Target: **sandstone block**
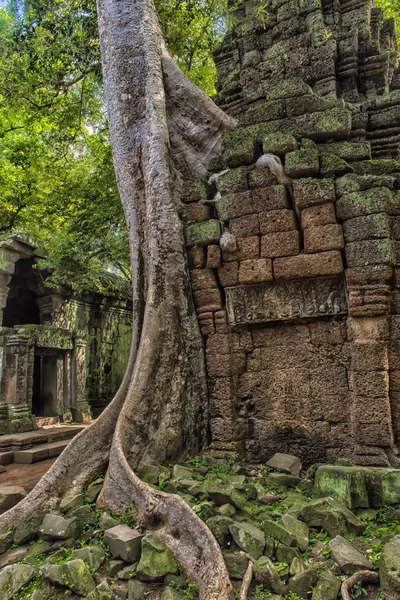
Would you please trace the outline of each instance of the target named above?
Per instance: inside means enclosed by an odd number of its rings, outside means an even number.
[[[310,227],[317,227],[329,224],[335,224],[336,222],[335,208],[333,203],[326,203],[306,208],[301,211],[301,221],[303,229]]]
[[[218,183],[218,189],[223,197],[224,194],[246,191],[248,189],[247,174],[247,167],[241,167],[230,170],[219,178]]]
[[[318,574],[316,570],[312,569],[306,569],[290,578],[289,583],[289,591],[301,598],[308,599],[310,590],[314,587],[317,582],[318,578]]]
[[[321,252],[331,250],[339,250],[344,248],[344,240],[342,226],[338,224],[327,224],[327,225],[307,227],[304,232],[304,253],[310,253]]]
[[[367,341],[355,341],[351,347],[351,364],[350,369],[353,371],[369,371],[373,372],[378,371],[385,371],[389,368],[388,359],[388,354],[386,344],[383,342]]]
[[[296,228],[295,212],[291,210],[283,209],[281,210],[276,210],[264,211],[259,214],[260,230],[262,234],[266,234],[276,232],[295,230]]]
[[[104,544],[108,546],[113,557],[116,558],[120,558],[126,562],[133,563],[139,560],[141,553],[141,541],[144,536],[137,531],[123,524],[124,525],[119,525],[105,531],[103,539]]]
[[[269,281],[273,279],[272,268],[272,261],[268,259],[263,258],[261,259],[256,259],[241,261],[239,264],[239,282],[243,284],[248,283],[257,283],[265,281]]]
[[[346,244],[346,255],[348,267],[366,266],[367,265],[381,263],[383,264],[394,265],[396,261],[396,250],[394,241],[390,239],[386,238],[385,239],[373,240],[365,240]]]
[[[28,494],[22,487],[18,486],[10,486],[0,485],[0,514],[5,512],[14,506]]]
[[[210,205],[201,203],[192,203],[185,206],[183,212],[182,216],[184,221],[189,223],[194,222],[203,222],[209,220],[212,216],[212,209]]]
[[[230,232],[238,238],[250,237],[259,234],[259,222],[257,214],[246,215],[246,216],[233,219],[229,220],[229,228]]]
[[[351,242],[371,239],[390,238],[391,234],[391,218],[385,213],[377,213],[359,217],[357,217],[347,220],[343,224],[343,229],[346,240],[346,242]]]
[[[217,283],[214,271],[210,269],[195,269],[190,272],[191,281],[193,290],[197,291],[200,290],[216,288],[217,287]]]
[[[347,193],[337,200],[336,209],[337,217],[342,220],[353,219],[351,218],[377,213],[390,213],[392,202],[392,192],[386,187],[382,187]]]
[[[239,262],[229,262],[224,264],[224,266],[219,268],[218,271],[219,280],[222,286],[226,287],[238,285],[239,281]]]
[[[151,533],[142,538],[142,545],[140,561],[137,567],[137,573],[140,579],[148,581],[155,581],[160,579],[169,573],[173,574],[178,573],[179,567],[171,550],[156,536]]]
[[[327,151],[334,154],[347,161],[354,161],[367,160],[371,158],[371,146],[369,142],[357,142],[339,141],[341,142],[328,143],[323,145],[322,148]]]
[[[276,185],[278,182],[275,176],[271,172],[269,168],[265,166],[257,166],[250,170],[248,174],[249,187],[252,191],[257,188],[263,188]]]
[[[186,242],[188,247],[195,246],[205,246],[218,243],[221,236],[221,227],[219,221],[215,219],[211,219],[203,223],[197,223],[189,225],[185,228]]]
[[[260,252],[260,241],[259,236],[250,236],[252,237],[237,238],[237,247],[235,251],[227,252],[229,251],[223,251],[223,256],[224,266],[226,266],[225,263],[233,261],[238,261],[255,258],[259,258]]]
[[[305,506],[301,511],[301,519],[310,527],[323,527],[330,536],[345,535],[348,533],[354,533],[359,536],[364,530],[365,526],[361,520],[357,517],[341,503],[331,498],[327,497],[316,500]]]
[[[204,182],[199,180],[195,180],[186,183],[183,190],[182,199],[183,203],[198,202],[207,198],[206,188]]]
[[[42,535],[50,538],[59,539],[78,538],[80,533],[81,529],[76,518],[66,518],[53,514],[46,514],[40,526],[39,531]]]
[[[274,210],[291,208],[290,207],[286,185],[281,184],[252,190],[253,204],[254,212],[260,212],[268,210]]]
[[[261,237],[261,258],[273,258],[277,257],[297,255],[300,250],[299,232],[294,230],[291,231],[283,232],[270,233]]]
[[[221,251],[218,245],[210,245],[207,249],[207,258],[206,265],[207,269],[217,268],[221,266]]]
[[[301,210],[312,206],[335,201],[335,189],[333,179],[317,179],[307,178],[293,181],[293,193],[296,204]]]
[[[12,600],[19,591],[35,577],[35,572],[32,566],[23,564],[12,564],[14,565],[5,566],[0,572],[0,597],[4,600]]]
[[[262,141],[264,153],[271,153],[275,155],[282,156],[289,152],[293,151],[297,149],[297,142],[295,137],[289,134],[279,133],[274,134],[269,134],[265,135]]]
[[[319,154],[317,150],[311,149],[301,149],[287,154],[285,160],[285,170],[288,176],[294,178],[313,177],[319,174]]]
[[[244,371],[246,363],[246,357],[245,353],[238,352],[236,353],[214,355],[216,354],[209,354],[206,356],[207,364],[207,372],[212,377],[226,377],[240,373]]]
[[[219,218],[224,221],[245,215],[253,212],[253,200],[251,191],[224,194],[217,203],[216,205]]]
[[[222,305],[221,294],[219,289],[210,289],[206,290],[200,290],[193,293],[196,308],[198,312],[210,312],[222,309]]]
[[[371,562],[352,544],[342,536],[338,535],[327,544],[332,551],[332,558],[339,566],[343,573],[352,572],[365,569],[369,570],[373,568]]]
[[[215,333],[214,313],[210,312],[206,312],[202,313],[199,313],[198,316],[199,325],[201,330],[202,335],[205,336]]]
[[[312,254],[303,254],[296,256],[284,258],[276,258],[273,262],[274,275],[276,279],[290,279],[300,277],[316,277],[326,275],[333,275],[341,273],[343,269],[342,257],[340,251],[329,251]]]
[[[272,560],[266,556],[262,556],[253,564],[253,571],[256,582],[267,586],[273,593],[277,593],[279,594],[284,592],[284,585],[280,578],[280,574]]]
[[[267,461],[266,465],[272,468],[278,469],[285,472],[290,473],[294,475],[299,476],[301,471],[301,461],[295,456],[287,454],[281,453],[276,453]]]
[[[317,112],[303,115],[293,118],[294,123],[293,127],[296,134],[318,141],[324,140],[330,137],[337,139],[342,139],[350,133],[352,124],[352,120],[351,111],[346,108],[339,107],[321,112]],[[326,63],[324,60],[322,64]]]
[[[326,571],[321,575],[317,584],[313,592],[312,600],[336,600],[341,584],[340,578],[335,575],[330,571]]]
[[[229,552],[223,551],[223,557],[230,577],[237,579],[243,579],[244,576],[247,569],[248,560],[244,554],[233,553]]]
[[[257,560],[262,556],[265,545],[265,537],[264,532],[252,525],[244,522],[233,522],[229,527],[230,532],[236,544],[243,550],[255,559]]]

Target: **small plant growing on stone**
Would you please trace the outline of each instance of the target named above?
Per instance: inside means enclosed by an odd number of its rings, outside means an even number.
[[[198,596],[199,586],[193,582],[189,582],[187,587],[183,592],[183,599],[186,600],[194,600],[198,598]]]

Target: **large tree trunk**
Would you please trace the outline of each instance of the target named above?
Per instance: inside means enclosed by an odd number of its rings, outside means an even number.
[[[138,479],[132,470],[145,462],[159,463],[179,459],[198,450],[206,440],[207,422],[207,396],[203,349],[190,289],[182,224],[180,218],[182,175],[194,177],[204,174],[208,160],[218,152],[222,133],[235,124],[184,76],[169,57],[163,42],[153,0],[98,0],[99,27],[105,88],[115,168],[119,190],[128,225],[133,275],[134,328],[131,355],[123,383],[112,403],[90,427],[76,437],[32,492],[14,508],[0,517],[0,528],[4,529],[39,508],[55,505],[67,490],[80,488],[108,461],[105,483],[98,503],[117,512],[134,508],[139,523],[157,533],[176,555],[189,577],[200,585],[200,598],[204,600],[228,600],[232,589],[220,550],[212,534],[180,497],[155,491]]]

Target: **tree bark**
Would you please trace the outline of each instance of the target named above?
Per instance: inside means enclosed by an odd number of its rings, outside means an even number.
[[[206,441],[207,423],[207,392],[203,348],[190,288],[182,223],[180,218],[182,178],[204,176],[209,159],[218,154],[222,132],[234,126],[234,121],[220,110],[184,76],[168,55],[162,37],[153,0],[98,0],[99,28],[105,89],[114,162],[118,186],[128,226],[133,276],[134,327],[131,354],[125,378],[115,398],[98,420],[75,438],[32,492],[15,507],[0,517],[0,529],[4,529],[40,508],[55,506],[66,491],[80,488],[108,461],[105,482],[97,504],[118,513],[133,509],[139,524],[153,531],[170,547],[184,568],[187,576],[199,585],[201,600],[229,600],[233,591],[218,544],[209,530],[181,498],[156,491],[138,479],[133,471],[142,463],[159,463],[176,460],[197,452]]]

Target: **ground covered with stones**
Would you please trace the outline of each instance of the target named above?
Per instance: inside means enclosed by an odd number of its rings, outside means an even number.
[[[142,479],[157,489],[180,495],[209,527],[220,545],[237,597],[250,560],[253,567],[253,579],[247,598],[254,600],[334,600],[341,597],[341,582],[358,571],[376,571],[380,578],[379,586],[357,581],[350,591],[350,597],[368,600],[393,600],[400,598],[400,470],[354,467],[348,464],[314,466],[303,473],[299,459],[286,455],[276,455],[265,465],[244,465],[236,460],[218,460],[208,456],[192,458],[182,465],[144,466],[139,473]],[[117,517],[97,509],[96,502],[103,480],[100,474],[81,494],[66,495],[57,513],[37,513],[0,536],[0,600],[40,600],[84,598],[88,600],[197,599],[198,591],[194,583],[186,580],[185,575],[171,552],[155,535],[137,528],[132,513]],[[0,499],[0,511],[18,498],[14,487],[9,496],[4,489]]]

